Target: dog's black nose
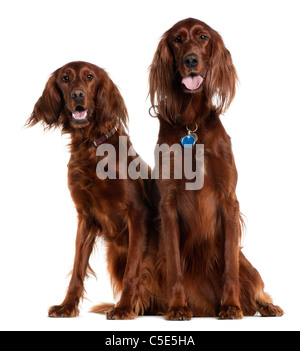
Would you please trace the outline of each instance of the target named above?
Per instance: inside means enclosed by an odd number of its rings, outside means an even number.
[[[195,55],[191,54],[192,55],[188,55],[183,58],[183,63],[189,68],[193,68],[197,66],[199,62],[199,58]]]
[[[75,90],[71,92],[71,98],[77,103],[78,103],[82,102],[85,96],[85,92],[82,90]]]

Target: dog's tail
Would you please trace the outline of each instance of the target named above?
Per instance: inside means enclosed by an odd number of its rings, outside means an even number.
[[[94,306],[90,311],[92,313],[96,313],[105,315],[112,310],[115,306],[115,304],[109,303],[102,303],[104,304]]]

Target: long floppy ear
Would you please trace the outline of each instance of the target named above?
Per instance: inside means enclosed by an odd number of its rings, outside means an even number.
[[[35,105],[32,113],[25,126],[33,126],[39,122],[42,122],[46,128],[50,128],[59,124],[59,120],[60,114],[63,108],[63,100],[59,89],[56,82],[56,71],[50,77],[41,96]]]
[[[149,77],[149,92],[151,104],[155,109],[158,109],[159,115],[168,122],[171,123],[175,120],[180,110],[179,103],[181,100],[176,90],[177,83],[176,85],[174,70],[175,72],[173,56],[167,42],[167,33],[165,33],[160,42],[156,51],[150,68]]]
[[[236,83],[238,79],[237,75],[236,70],[233,64],[230,52],[227,50],[221,37],[217,32],[213,44],[213,48],[212,55],[210,59],[207,75],[204,81],[206,89],[206,94],[211,103],[212,106],[215,106],[217,113],[224,113],[231,103],[235,95],[235,91]]]
[[[100,125],[104,125],[108,122],[113,122],[119,118],[127,130],[128,119],[128,115],[126,106],[122,96],[119,90],[108,76],[101,81],[98,91],[96,101],[96,109],[97,113],[96,117]]]

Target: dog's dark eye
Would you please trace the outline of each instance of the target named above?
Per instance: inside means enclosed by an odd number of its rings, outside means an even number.
[[[201,39],[199,40],[203,42],[207,41],[208,37],[205,35],[200,35],[199,39]]]
[[[63,81],[64,82],[69,82],[70,80],[69,76],[67,74],[65,77],[64,75],[62,79]]]
[[[89,81],[93,80],[94,76],[92,74],[88,74],[87,77],[88,82]]]
[[[182,42],[182,38],[180,36],[176,36],[178,37],[175,37],[174,42],[179,43],[180,43]]]

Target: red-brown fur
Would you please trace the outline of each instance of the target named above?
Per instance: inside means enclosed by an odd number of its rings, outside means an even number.
[[[49,317],[76,317],[79,313],[78,304],[84,293],[84,279],[87,273],[91,271],[88,262],[97,236],[102,236],[107,244],[107,252],[108,268],[114,288],[116,293],[122,293],[120,300],[116,307],[110,306],[108,318],[113,319],[131,319],[136,315],[134,311],[138,297],[138,288],[142,261],[147,245],[147,235],[149,224],[149,195],[150,187],[147,180],[117,179],[100,180],[96,174],[96,166],[100,159],[97,155],[93,142],[118,126],[117,132],[106,142],[114,146],[116,150],[117,160],[117,174],[119,162],[119,136],[126,136],[127,114],[126,106],[117,88],[103,69],[86,62],[72,62],[56,70],[49,79],[42,95],[35,105],[31,116],[26,124],[32,126],[39,122],[43,123],[46,128],[61,127],[63,133],[69,133],[71,137],[70,151],[71,156],[68,168],[68,176],[69,188],[78,213],[78,228],[76,242],[76,251],[72,276],[65,299],[59,306],[54,306],[49,309]],[[89,118],[82,125],[72,119],[72,114],[80,104],[81,109],[89,110]],[[79,101],[70,95],[75,92],[79,97],[80,93],[85,96]],[[102,307],[94,307],[93,312],[101,312]],[[128,157],[128,164],[135,158]],[[131,146],[129,138],[127,148]]]
[[[231,142],[220,120],[220,116],[230,104],[234,96],[237,77],[230,53],[226,48],[220,35],[203,22],[193,19],[188,19],[178,23],[164,34],[159,44],[150,69],[150,99],[160,121],[158,144],[172,145],[179,142],[180,138],[186,135],[186,126],[193,130],[198,125],[198,143],[204,144],[205,160],[205,175],[203,189],[196,191],[185,191],[186,180],[156,180],[157,200],[161,226],[159,241],[152,240],[148,249],[148,260],[155,259],[156,269],[153,273],[152,297],[147,313],[164,313],[170,320],[182,320],[189,319],[193,316],[217,316],[222,319],[237,319],[254,314],[259,311],[263,316],[279,316],[283,314],[282,308],[273,305],[270,296],[264,292],[264,284],[258,272],[243,255],[240,245],[241,233],[241,220],[239,206],[235,191],[237,182],[237,172],[231,146]],[[190,91],[181,84],[181,79],[191,73],[198,74],[203,73],[204,81],[196,91]],[[187,67],[182,60],[188,55],[197,56],[199,61],[195,67]]]

